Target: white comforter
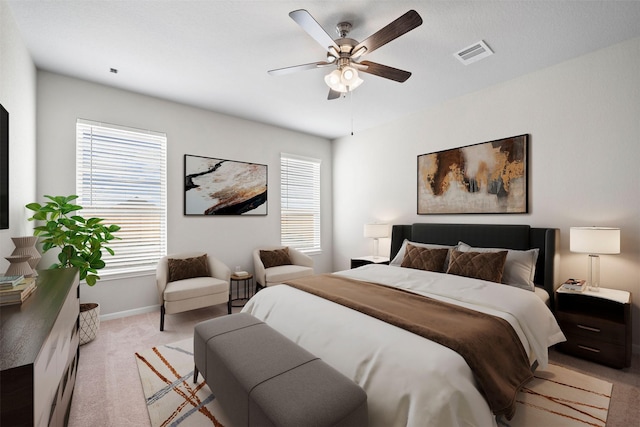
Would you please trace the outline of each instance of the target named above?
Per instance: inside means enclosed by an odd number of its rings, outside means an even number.
[[[409,332],[337,304],[285,285],[276,285],[262,290],[247,303],[243,310],[262,320],[304,348],[316,355],[361,386],[368,396],[370,426],[496,426],[496,420],[478,389],[473,374],[463,358],[454,351]],[[505,318],[514,328],[531,358],[537,360],[543,368],[547,363],[547,348],[565,339],[552,314],[544,304],[533,292],[480,280],[391,266],[369,265],[356,269],[335,273],[341,276],[393,286]]]

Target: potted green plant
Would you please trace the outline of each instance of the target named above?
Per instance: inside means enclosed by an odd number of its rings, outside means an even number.
[[[102,218],[92,218],[86,219],[76,213],[84,208],[74,203],[78,195],[62,196],[54,196],[44,195],[49,200],[46,204],[34,203],[27,204],[26,207],[34,212],[29,221],[37,220],[43,223],[34,228],[34,235],[40,237],[43,253],[53,249],[59,249],[58,262],[53,264],[49,268],[61,268],[76,267],[79,272],[79,278],[92,287],[100,278],[97,271],[105,267],[105,263],[102,259],[104,249],[113,256],[114,251],[106,245],[110,241],[118,238],[112,234],[121,229],[118,225],[105,225]],[[80,340],[82,345],[94,338],[98,328],[99,305],[95,303],[81,304],[80,330],[81,334]],[[83,320],[94,323],[83,325]]]

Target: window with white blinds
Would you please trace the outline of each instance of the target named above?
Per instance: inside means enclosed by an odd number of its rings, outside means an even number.
[[[115,235],[120,238],[109,242],[108,246],[116,252],[114,256],[104,252],[105,268],[99,272],[101,276],[119,273],[133,273],[154,270],[160,258],[166,254],[166,134],[78,119],[76,127],[77,134],[76,149],[76,190],[79,197],[76,202],[83,207],[82,216],[103,218],[105,224],[116,224],[122,228]]]
[[[306,253],[321,251],[320,231],[320,160],[281,153],[281,245],[290,246]]]

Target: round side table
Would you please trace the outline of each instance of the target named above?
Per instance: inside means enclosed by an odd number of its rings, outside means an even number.
[[[253,287],[253,275],[249,274],[241,276],[235,274],[231,274],[230,279],[229,298],[231,302],[231,307],[243,307],[244,305],[252,295],[251,294],[251,290]],[[243,289],[242,297],[240,294],[240,290],[241,286]],[[235,284],[235,298],[234,295],[234,282]]]

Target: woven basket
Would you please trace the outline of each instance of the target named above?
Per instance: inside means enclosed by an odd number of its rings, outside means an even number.
[[[79,344],[82,345],[91,341],[96,337],[99,327],[100,322],[99,317],[100,306],[96,303],[80,303],[79,341],[80,340]]]

